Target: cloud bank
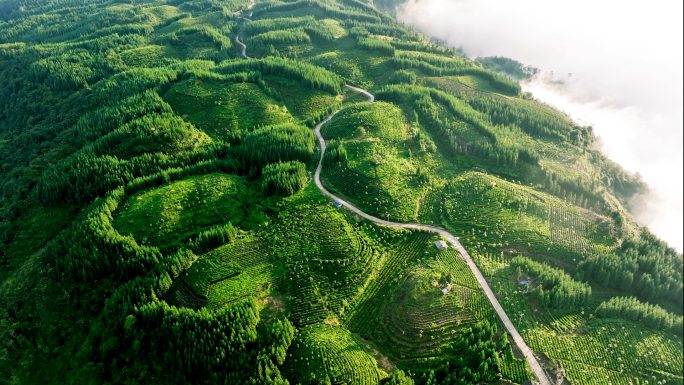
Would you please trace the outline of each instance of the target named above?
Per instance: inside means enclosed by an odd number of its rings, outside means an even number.
[[[489,56],[506,56],[554,73],[554,78],[563,81],[563,86],[538,80],[522,83],[523,90],[532,92],[535,97],[564,111],[577,121],[595,125],[595,131],[602,139],[604,153],[630,171],[639,172],[651,188],[651,193],[636,200],[633,205],[637,219],[681,253],[684,243],[683,194],[683,99],[682,2],[658,0],[646,2],[603,0],[562,0],[554,2],[535,0],[410,0],[397,8],[397,18],[431,36],[445,40],[452,46],[461,47],[470,57]]]

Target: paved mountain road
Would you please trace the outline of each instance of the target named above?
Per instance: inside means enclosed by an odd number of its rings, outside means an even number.
[[[352,205],[329,192],[322,184],[320,180],[320,173],[322,169],[322,162],[326,147],[326,143],[320,132],[321,127],[332,119],[340,111],[338,110],[330,115],[324,120],[315,126],[315,132],[321,147],[321,156],[315,174],[315,183],[322,193],[339,202],[348,209],[362,217],[379,224],[404,228],[425,230],[438,233],[448,240],[451,244],[456,249],[472,271],[490,302],[516,345],[526,358],[530,366],[542,385],[551,385],[541,367],[532,352],[518,332],[496,298],[481,272],[458,239],[442,228],[420,224],[391,222],[367,214]],[[375,96],[365,90],[354,86],[345,85],[349,88],[367,96],[370,102],[374,102]],[[236,41],[242,48],[242,56],[247,59],[251,59],[246,53],[246,46],[236,35]],[[249,23],[251,20],[246,19]]]
[[[449,242],[459,253],[473,273],[482,287],[485,294],[507,330],[512,337],[516,345],[524,355],[533,371],[542,385],[552,385],[549,381],[538,362],[534,356],[532,351],[527,345],[499,303],[496,297],[481,272],[465,249],[456,238],[452,234],[441,228],[422,224],[402,223],[388,221],[367,214],[352,205],[329,192],[322,184],[320,180],[320,175],[322,168],[322,162],[326,147],[325,141],[321,134],[320,130],[323,125],[331,120],[339,111],[336,111],[329,116],[315,127],[315,134],[318,138],[321,149],[321,157],[315,173],[315,183],[320,190],[326,195],[340,203],[348,209],[362,217],[379,224],[403,228],[424,230],[437,233],[446,238]],[[365,90],[355,87],[347,85],[347,87],[364,94],[368,97],[370,102],[374,102],[374,96]]]
[[[246,52],[246,45],[242,42],[240,41],[239,36],[238,37],[237,35],[235,40],[237,44],[241,46],[241,54],[244,58],[249,59],[253,59],[247,55]]]
[[[253,59],[247,55],[246,52],[246,44],[243,43],[240,39],[238,35],[236,35],[235,41],[241,48],[241,54],[244,58],[249,59]],[[251,0],[249,6],[248,4],[247,10],[251,10],[254,6],[255,4],[255,0]],[[253,21],[252,20],[246,17],[238,17],[244,19],[247,23],[251,23]],[[232,14],[236,15],[242,11],[237,11]],[[250,18],[252,14],[253,13],[250,13]]]
[[[370,102],[374,102],[375,98],[372,94],[365,90],[360,88],[348,85],[345,86],[355,91],[363,94],[367,96]]]

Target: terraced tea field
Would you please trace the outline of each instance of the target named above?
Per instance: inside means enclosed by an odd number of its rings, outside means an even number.
[[[284,217],[281,213],[281,229],[286,235],[278,250],[279,256],[287,261],[288,276],[283,284],[293,295],[290,318],[299,324],[307,325],[327,319],[335,319],[343,314],[346,302],[354,296],[379,254],[365,234],[349,224],[339,213],[328,207],[312,206]],[[301,238],[287,229],[304,229],[305,234],[312,234],[313,238]]]
[[[315,128],[315,132],[321,147],[321,156],[315,176],[316,185],[324,194],[333,199],[340,205],[344,205],[354,213],[373,222],[401,228],[417,229],[437,233],[448,239],[449,243],[458,250],[460,255],[468,265],[486,294],[472,301],[478,317],[482,319],[494,318],[485,313],[492,310],[484,302],[489,301],[509,333],[513,336],[515,342],[526,358],[534,375],[543,385],[550,384],[544,372],[532,352],[518,333],[509,318],[494,297],[493,293],[479,270],[463,247],[454,236],[443,229],[435,227],[416,224],[406,224],[387,221],[374,217],[347,203],[331,193],[323,187],[320,178],[324,160],[326,145],[325,141],[321,134],[321,127],[332,119],[336,113],[333,113],[325,120],[318,124]],[[422,328],[418,335],[419,339],[423,337]],[[374,97],[369,94],[369,100],[373,101]],[[426,282],[422,282],[424,292]],[[430,336],[433,341],[435,336]],[[430,253],[426,249],[425,254]]]
[[[623,169],[595,149],[593,129],[523,92],[517,80],[485,68],[507,58],[470,59],[379,11],[372,0],[156,0],[116,2],[100,0],[3,0],[0,4],[0,84],[7,85],[0,94],[0,187],[0,383],[12,383],[410,385],[522,384],[527,380],[568,385],[684,385],[681,306],[682,256],[635,221],[626,209],[633,197],[647,190],[639,175]]]
[[[499,295],[499,301],[508,314],[521,315],[513,318],[518,329],[531,348],[553,362],[556,368],[562,368],[564,377],[574,384],[626,384],[633,383],[634,374],[648,378],[655,376],[655,382],[664,380],[668,383],[682,383],[681,373],[684,357],[681,352],[682,344],[681,338],[668,333],[653,331],[625,321],[596,319],[593,313],[598,303],[593,303],[586,307],[574,309],[544,309],[528,294],[522,294],[519,285],[510,279],[513,273],[508,266],[508,261],[499,254],[486,253],[474,257],[482,271],[489,271],[488,279],[492,288]]]
[[[426,187],[420,183],[414,175],[420,163],[411,157],[410,150],[406,150],[410,137],[410,133],[401,110],[390,104],[381,102],[353,104],[343,109],[326,124],[321,127],[321,133],[328,140],[341,141],[348,155],[348,161],[325,167],[322,174],[327,186],[341,196],[353,201],[367,213],[384,218],[389,214],[391,219],[408,222],[415,220],[415,214],[418,203]]]
[[[421,208],[421,217],[433,222],[438,218],[445,224],[459,232],[464,243],[474,246],[481,244],[500,249],[511,247],[530,252],[549,254],[574,264],[578,263],[582,258],[590,254],[610,251],[615,245],[608,230],[596,224],[595,221],[606,221],[595,214],[590,215],[551,196],[537,192],[515,183],[481,173],[470,172],[446,184],[442,190],[425,202]]]
[[[380,383],[380,377],[375,359],[365,351],[362,341],[344,329],[329,325],[319,324],[302,328],[299,334],[292,344],[285,369],[290,379],[300,384],[316,384],[325,383],[357,385],[375,385]]]

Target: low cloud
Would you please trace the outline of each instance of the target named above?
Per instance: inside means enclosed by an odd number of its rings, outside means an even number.
[[[461,47],[470,57],[489,56],[506,56],[542,69],[563,83],[551,83],[540,78],[521,84],[524,90],[532,92],[535,97],[564,111],[577,121],[594,125],[595,132],[602,137],[604,153],[630,171],[640,173],[651,188],[649,195],[636,198],[631,205],[636,218],[681,252],[683,248],[683,164],[682,29],[682,2],[657,0],[652,2],[596,1],[582,0],[551,2],[539,0],[410,0],[398,8],[397,18],[429,35],[445,40],[452,46]]]
[[[635,106],[622,107],[604,100],[587,101],[573,97],[572,86],[566,83],[567,91],[557,86],[551,86],[546,82],[537,80],[521,84],[524,90],[532,92],[538,99],[546,101],[569,114],[571,118],[586,124],[592,124],[600,138],[599,145],[602,152],[628,170],[640,173],[651,189],[648,194],[635,197],[630,204],[630,208],[636,219],[647,226],[656,234],[667,241],[681,252],[683,227],[682,222],[683,212],[682,197],[683,173],[681,120],[677,121],[676,117],[665,115]]]

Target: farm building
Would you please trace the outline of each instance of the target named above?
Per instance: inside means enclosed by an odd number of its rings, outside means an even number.
[[[449,293],[451,289],[452,284],[447,284],[442,290],[443,295],[445,295]]]
[[[442,240],[440,240],[435,242],[436,247],[441,251],[447,249],[448,247],[448,245]]]

